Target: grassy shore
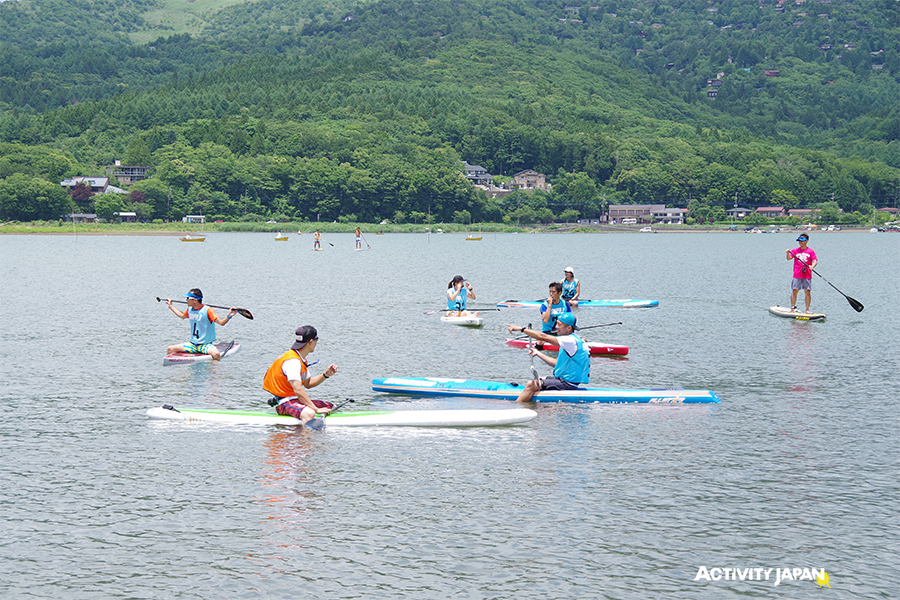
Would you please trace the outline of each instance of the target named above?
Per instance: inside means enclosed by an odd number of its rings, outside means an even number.
[[[429,227],[432,232],[487,234],[485,233],[582,233],[639,232],[641,225],[606,225],[586,227],[575,224],[558,224],[531,226],[520,226],[497,223],[482,223],[467,225],[453,223],[413,224],[329,223],[301,222],[270,223],[248,222],[231,222],[198,224],[176,223],[93,223],[75,224],[58,221],[37,221],[28,223],[10,222],[0,224],[0,234],[85,235],[148,235],[173,236],[228,232],[294,233],[298,232],[311,233],[317,229],[324,233],[352,233],[358,225],[364,234],[373,235],[377,232],[390,233],[426,233]],[[712,225],[654,225],[653,230],[657,233],[701,232],[705,233],[728,232],[731,225],[725,223]],[[869,231],[867,226],[843,226],[842,231]]]

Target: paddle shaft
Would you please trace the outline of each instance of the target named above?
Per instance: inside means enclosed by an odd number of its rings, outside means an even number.
[[[253,320],[253,316],[251,312],[244,308],[235,308],[236,312],[242,316],[248,319]],[[213,308],[217,308],[225,310],[229,310],[232,308],[230,307],[211,305],[205,305]],[[187,304],[187,302],[178,300],[171,300],[173,303]],[[158,297],[156,297],[157,302],[161,302],[164,300],[170,300]]]
[[[790,252],[791,256],[800,262],[814,273],[821,278],[830,286],[847,299],[852,308],[858,312],[862,312],[865,305],[844,293],[826,279],[802,259],[792,252]]]
[[[602,327],[617,325],[621,325],[623,322],[617,322],[613,323],[610,323],[598,325],[582,327],[578,328],[577,331]],[[521,336],[518,336],[512,339],[524,339],[532,337],[530,336],[525,335]],[[556,330],[551,330],[548,334],[556,335]],[[530,329],[530,324],[528,328]]]

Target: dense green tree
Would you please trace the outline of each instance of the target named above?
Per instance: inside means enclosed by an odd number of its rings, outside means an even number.
[[[71,213],[76,207],[70,197],[58,184],[19,173],[16,173],[0,180],[0,218],[7,220],[29,221],[34,220],[56,220],[67,214]]]

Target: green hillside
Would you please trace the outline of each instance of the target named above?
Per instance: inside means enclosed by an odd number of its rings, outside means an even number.
[[[846,220],[871,220],[872,207],[897,206],[900,193],[900,21],[895,0],[785,3],[717,0],[599,2],[579,7],[557,2],[386,1],[361,4],[313,1],[176,3],[171,0],[95,3],[26,0],[0,3],[0,45],[5,65],[0,84],[0,219],[52,218],[63,201],[31,201],[18,190],[57,182],[64,176],[98,174],[115,160],[156,167],[156,176],[133,187],[132,198],[78,197],[78,209],[105,212],[134,208],[144,218],[176,218],[193,211],[225,219],[298,218],[411,222],[428,213],[445,220],[544,221],[598,216],[606,203],[657,203],[692,208],[696,217],[720,219],[732,204],[823,207],[829,214],[843,208]],[[462,176],[462,159],[504,176],[529,168],[546,173],[553,191],[494,200],[475,192]]]

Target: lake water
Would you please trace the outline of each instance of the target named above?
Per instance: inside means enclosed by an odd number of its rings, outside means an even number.
[[[813,279],[813,309],[828,314],[826,322],[794,322],[770,316],[767,306],[789,303],[790,266],[783,251],[796,246],[793,234],[484,234],[481,242],[464,241],[463,234],[364,236],[371,249],[354,252],[352,235],[325,235],[324,252],[312,252],[311,234],[276,243],[272,234],[211,234],[205,243],[180,244],[176,237],[0,236],[0,377],[0,475],[0,596],[10,598],[413,598],[417,599],[876,598],[897,597],[898,551],[898,267],[900,234],[813,233],[810,245],[819,255],[819,273],[867,307],[859,314],[819,276]],[[586,339],[630,346],[627,358],[592,358],[591,384],[606,387],[675,387],[713,389],[723,400],[717,406],[534,405],[540,416],[526,426],[470,429],[333,429],[318,433],[295,428],[150,422],[144,411],[159,404],[268,410],[261,382],[269,363],[292,344],[294,328],[311,323],[320,331],[313,374],[334,361],[340,371],[312,396],[334,401],[355,397],[358,408],[505,408],[503,401],[390,397],[371,393],[371,379],[388,376],[438,376],[524,382],[531,363],[524,350],[506,347],[504,322],[538,324],[537,310],[489,311],[482,330],[453,327],[424,312],[442,308],[447,284],[456,273],[468,277],[485,309],[504,299],[539,299],[572,266],[586,298],[659,299],[655,309],[578,309],[579,326],[623,322],[585,333]],[[189,329],[155,297],[180,297],[191,287],[201,287],[209,304],[245,306],[256,316],[218,328],[220,339],[241,341],[243,352],[218,364],[163,367],[164,348],[187,339]],[[770,580],[696,579],[701,568],[772,569]],[[826,569],[831,591],[807,579],[776,582],[774,569]]]

